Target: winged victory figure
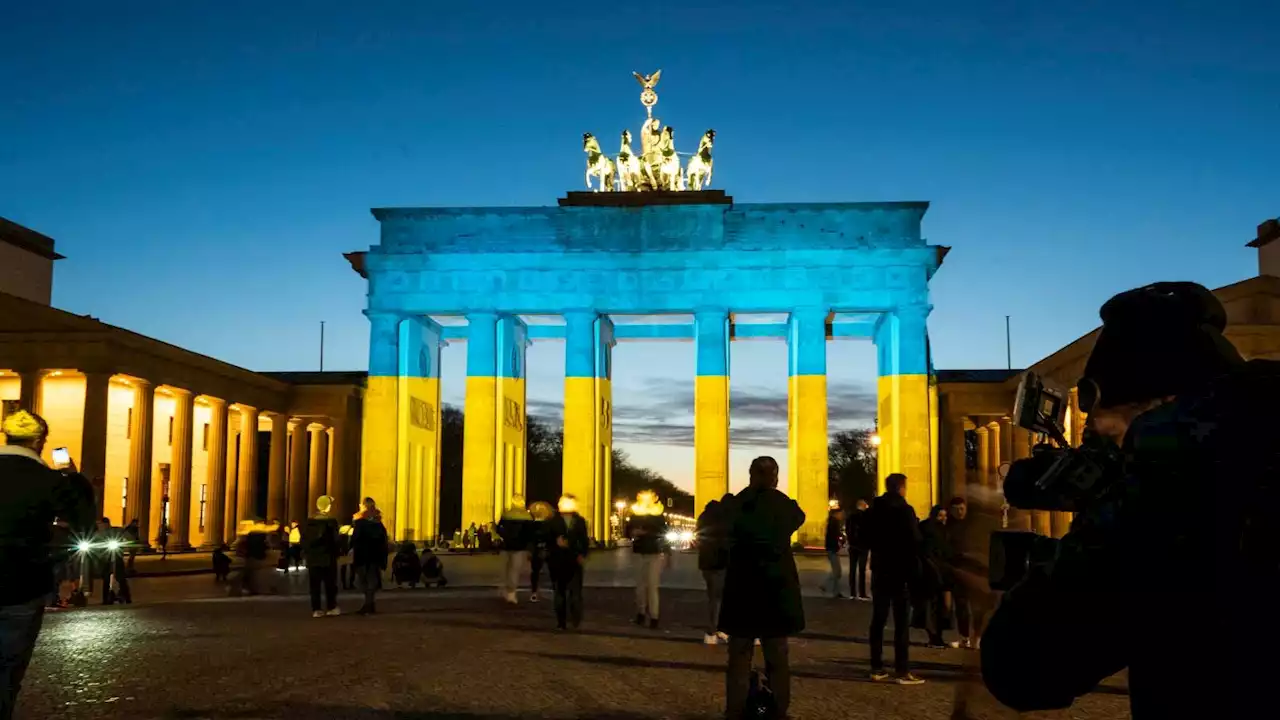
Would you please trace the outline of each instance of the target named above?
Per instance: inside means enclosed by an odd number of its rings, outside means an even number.
[[[642,75],[641,73],[633,71],[633,74],[637,80],[645,90],[652,90],[659,82],[661,74],[660,68],[651,75]]]

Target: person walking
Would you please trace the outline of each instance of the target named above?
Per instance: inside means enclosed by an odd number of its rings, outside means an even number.
[[[337,562],[339,550],[339,525],[331,515],[333,497],[323,496],[316,501],[317,514],[307,520],[303,533],[304,557],[308,573],[309,591],[313,617],[336,616],[342,614],[337,605]],[[321,604],[321,588],[325,592],[325,602],[323,610]]]
[[[102,580],[102,605],[109,605],[117,603],[131,604],[131,593],[123,555],[121,549],[125,540],[121,529],[113,527],[109,518],[104,517],[99,520],[93,542],[99,551],[92,565],[92,574]]]
[[[524,505],[524,496],[515,495],[509,508],[503,514],[497,527],[497,531],[502,541],[502,553],[504,560],[504,570],[502,592],[504,600],[509,604],[514,605],[518,603],[517,591],[521,574],[528,563],[533,529],[533,517]]]
[[[870,552],[873,612],[869,633],[871,677],[875,681],[886,681],[892,678],[884,669],[883,660],[884,630],[891,610],[893,615],[896,682],[903,685],[918,685],[924,682],[910,672],[909,655],[911,587],[919,579],[921,556],[921,535],[915,510],[906,501],[907,477],[899,472],[886,477],[886,492],[875,499],[865,518],[865,528]]]
[[[167,548],[169,543],[170,531],[167,523],[162,522],[158,530],[157,541],[161,551],[162,556],[161,560],[167,560]]]
[[[866,501],[859,498],[852,509],[846,513],[846,526],[845,530],[849,559],[849,581],[850,599],[863,600],[870,600],[867,582],[868,553],[863,536],[862,525],[868,505]]]
[[[626,536],[631,539],[635,565],[636,624],[656,629],[659,625],[660,611],[660,591],[661,575],[670,555],[670,546],[666,539],[667,524],[663,516],[664,510],[655,492],[642,490],[631,509],[632,516],[627,525]]]
[[[95,509],[94,492],[89,480],[77,472],[73,462],[61,469],[50,469],[41,457],[49,432],[48,424],[39,415],[23,410],[6,415],[0,427],[6,442],[0,446],[0,624],[0,720],[10,720],[14,716],[18,695],[40,631],[48,593],[54,586],[54,566],[63,560],[64,550],[51,546],[55,522],[63,523],[75,536],[86,536],[93,530]]]
[[[131,573],[134,572],[136,556],[139,551],[141,544],[141,539],[138,519],[134,518],[126,525],[124,533],[127,544],[127,571]]]
[[[554,512],[548,503],[539,501],[530,506],[530,510],[533,520],[531,533],[530,558],[530,603],[539,603],[539,588],[540,578],[547,559],[549,550],[547,532],[548,523]]]
[[[749,486],[729,502],[729,556],[718,629],[728,635],[728,662],[726,674],[726,720],[741,720],[748,698],[755,641],[760,642],[765,662],[765,674],[780,716],[785,717],[789,706],[790,692],[788,638],[804,630],[805,623],[798,573],[791,546],[791,537],[805,522],[805,514],[796,502],[777,489],[779,469],[774,458],[763,456],[753,460],[749,472]]]
[[[723,596],[725,574],[728,564],[728,506],[733,499],[733,494],[726,494],[722,499],[710,501],[697,519],[697,545],[699,569],[703,576],[707,591],[708,609],[708,621],[704,635],[704,645],[715,645],[727,641],[727,636],[718,631],[720,609]]]
[[[585,519],[578,514],[576,499],[573,495],[564,495],[558,502],[558,513],[548,523],[547,534],[550,539],[548,564],[554,591],[554,605],[558,630],[565,630],[570,626],[576,630],[581,624],[583,613],[583,586],[584,564],[591,543]]]
[[[361,615],[376,614],[376,594],[382,584],[382,575],[386,568],[389,546],[388,534],[383,524],[381,512],[371,498],[365,498],[363,513],[353,522],[350,543],[352,559],[352,570],[356,578],[356,584],[363,593],[364,601],[357,613]]]
[[[842,575],[842,565],[839,553],[843,546],[844,516],[838,508],[832,508],[829,512],[825,532],[825,538],[824,545],[830,568],[830,573],[823,587],[824,592],[829,592],[835,599],[843,599],[843,595],[840,590]]]

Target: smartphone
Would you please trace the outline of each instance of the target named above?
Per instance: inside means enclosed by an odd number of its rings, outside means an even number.
[[[67,447],[57,447],[52,452],[52,458],[56,466],[63,467],[70,465],[71,459]]]

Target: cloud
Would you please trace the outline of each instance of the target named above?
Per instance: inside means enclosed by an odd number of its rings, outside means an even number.
[[[619,443],[693,446],[693,436],[694,385],[693,381],[648,379],[638,392],[627,392],[615,406],[613,414],[614,440]],[[766,447],[785,448],[787,444],[787,396],[785,391],[775,391],[754,387],[733,388],[730,395],[731,411],[730,443],[738,447]],[[877,400],[875,390],[859,384],[836,384],[828,386],[828,425],[833,430],[870,424],[875,418]],[[558,424],[564,415],[560,399],[529,398],[527,411],[531,415]]]

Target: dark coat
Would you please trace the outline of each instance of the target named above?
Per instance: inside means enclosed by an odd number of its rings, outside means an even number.
[[[919,589],[923,593],[928,594],[950,589],[952,576],[950,559],[951,555],[947,534],[948,527],[934,519],[926,519],[920,523],[922,568],[923,572]]]
[[[631,539],[633,552],[639,554],[660,554],[669,550],[666,536],[668,528],[665,518],[660,515],[639,515],[631,518],[627,525],[626,536]]]
[[[502,549],[506,551],[519,552],[529,550],[534,540],[534,521],[532,516],[528,511],[521,508],[513,508],[506,510],[497,526],[497,532],[502,541]]]
[[[863,520],[862,530],[870,553],[870,564],[873,585],[908,583],[913,583],[919,578],[922,539],[918,519],[912,506],[900,495],[887,492],[875,499]]]
[[[718,629],[734,637],[776,638],[793,635],[803,631],[805,624],[798,573],[791,547],[791,537],[804,524],[805,514],[795,501],[776,489],[749,487],[734,498],[729,508],[729,558]]]
[[[548,553],[548,567],[553,578],[566,578],[581,570],[582,563],[589,552],[590,542],[586,521],[576,513],[554,515],[547,523]],[[565,538],[567,547],[560,547],[559,538]]]
[[[340,533],[338,523],[333,517],[321,515],[309,518],[304,525],[302,533],[302,544],[304,548],[304,557],[306,565],[310,568],[320,568],[332,566],[337,564],[337,559],[340,555],[339,546],[339,537]]]
[[[866,550],[865,539],[863,536],[862,527],[866,511],[853,508],[846,511],[845,529],[847,544],[851,550]]]
[[[6,446],[0,453],[0,606],[22,604],[48,593],[54,585],[54,564],[65,559],[68,549],[52,546],[55,518],[65,523],[72,536],[88,535],[93,529],[95,505],[92,485],[81,475],[64,473],[47,467],[43,462]]]
[[[387,559],[389,550],[387,530],[380,520],[368,518],[360,518],[353,522],[350,542],[352,557],[352,564],[358,566],[374,566],[384,570],[387,566]]]
[[[843,529],[842,524],[834,515],[828,517],[826,527],[824,545],[825,549],[828,553],[837,552],[841,549],[843,541],[842,533]]]
[[[722,571],[727,568],[729,555],[729,526],[728,509],[720,501],[712,500],[697,519],[697,534],[698,566],[701,571]]]

